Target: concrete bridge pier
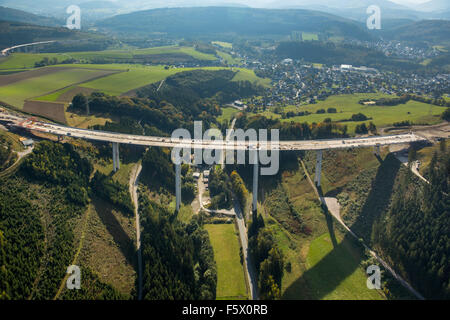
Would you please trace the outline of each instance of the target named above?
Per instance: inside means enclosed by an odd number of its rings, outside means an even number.
[[[115,142],[112,143],[113,151],[113,168],[114,172],[116,172],[120,169],[120,165],[119,148],[119,143]]]
[[[321,185],[321,179],[322,161],[323,152],[322,150],[318,150],[317,153],[316,166],[314,182],[316,183],[317,187],[320,187]]]
[[[176,181],[176,211],[179,211],[181,203],[181,164],[177,164],[175,165]]]
[[[374,153],[376,156],[380,157],[380,145],[376,145],[375,147],[374,145]]]
[[[256,217],[257,213],[257,204],[258,188],[259,168],[259,162],[258,153],[256,148],[252,148],[253,153],[254,153],[253,157],[254,161],[253,174],[253,199],[252,206],[253,216]],[[243,210],[246,208],[242,208]]]

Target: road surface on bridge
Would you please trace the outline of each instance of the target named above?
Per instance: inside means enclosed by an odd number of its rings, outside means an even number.
[[[267,144],[256,141],[244,141],[204,140],[185,140],[178,138],[146,136],[117,133],[94,130],[82,129],[28,119],[4,113],[0,114],[0,121],[9,122],[15,126],[30,130],[34,130],[40,132],[83,139],[124,144],[172,148],[177,147],[184,148],[207,149],[236,150],[247,150],[253,146],[260,150],[274,150],[285,151],[308,150],[321,150],[371,147],[396,144],[403,144],[426,140],[426,139],[413,133],[397,135],[383,136],[374,136],[359,138],[348,138],[321,140],[309,140],[269,142]]]

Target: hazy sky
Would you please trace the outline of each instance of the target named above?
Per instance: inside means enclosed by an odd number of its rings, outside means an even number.
[[[412,4],[424,3],[429,1],[431,0],[391,0],[389,1],[394,2],[396,3],[405,5]]]

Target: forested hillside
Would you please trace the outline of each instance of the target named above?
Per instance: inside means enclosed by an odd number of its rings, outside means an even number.
[[[411,42],[426,42],[430,44],[438,44],[447,43],[450,41],[449,37],[450,29],[450,21],[446,20],[422,20],[420,21],[414,22],[407,24],[402,24],[398,26],[389,28],[381,31],[384,37],[397,40]]]
[[[450,210],[450,200],[448,194],[450,159],[450,154],[443,143],[441,150],[434,155],[429,167],[427,174],[430,184],[426,184],[414,175],[391,154],[386,157],[377,170],[368,170],[363,172],[347,185],[338,197],[344,208],[344,219],[352,229],[356,233],[367,241],[383,255],[401,275],[410,281],[413,286],[427,298],[440,299],[446,299],[450,298],[448,256],[450,243],[449,236],[450,224],[448,217]]]
[[[12,22],[31,23],[42,26],[48,26],[53,27],[62,26],[65,22],[62,20],[58,20],[54,18],[45,17],[37,15],[23,11],[0,6],[0,15],[2,20]]]
[[[61,26],[62,27],[47,27],[30,24],[31,20],[27,23],[2,21],[0,19],[0,48],[6,48],[15,45],[40,41],[55,40],[60,40],[64,41],[71,40],[77,40],[87,38],[91,38],[92,36],[85,33],[70,30]]]
[[[194,219],[187,225],[179,224],[173,215],[164,208],[144,197],[140,197],[140,206],[142,225],[145,231],[142,237],[142,252],[144,267],[143,299],[154,300],[166,299],[170,300],[215,299],[217,279],[217,274],[213,251],[207,231]]]
[[[196,70],[178,73],[167,78],[164,84],[159,89],[159,83],[143,88],[138,91],[138,96],[142,98],[148,98],[159,103],[166,101],[175,106],[188,115],[197,115],[206,109],[213,115],[218,115],[219,109],[219,105],[232,102],[235,100],[250,97],[262,93],[263,88],[257,84],[253,84],[249,81],[232,81],[236,73],[230,70],[220,70],[216,71],[200,70]]]
[[[295,9],[287,10],[278,10],[229,7],[195,7],[191,8],[170,8],[149,10],[120,15],[101,21],[97,24],[101,29],[118,33],[149,34],[165,33],[170,37],[188,37],[199,36],[205,38],[213,36],[218,37],[255,36],[283,36],[290,35],[292,31],[322,32],[329,35],[336,35],[360,39],[369,39],[370,35],[365,31],[363,25],[348,19],[316,11]]]
[[[48,142],[44,142],[36,146],[34,153],[28,157],[16,175],[1,181],[0,188],[0,231],[2,235],[0,258],[0,291],[4,298],[17,299],[53,299],[74,253],[74,235],[69,223],[80,216],[85,209],[87,198],[86,186],[92,169],[89,163],[79,157],[70,145],[61,145]]]

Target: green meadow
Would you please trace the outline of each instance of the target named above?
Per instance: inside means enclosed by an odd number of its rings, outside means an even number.
[[[305,116],[298,116],[287,119],[282,119],[283,122],[303,122],[314,123],[323,122],[327,117],[334,121],[341,121],[349,119],[353,114],[362,113],[372,119],[364,122],[372,121],[379,127],[389,126],[396,122],[408,120],[414,123],[425,123],[434,124],[440,122],[440,116],[446,108],[414,101],[410,101],[405,104],[401,104],[396,106],[371,106],[361,105],[357,102],[362,99],[377,99],[383,97],[390,97],[389,95],[379,94],[354,94],[350,95],[343,95],[331,96],[324,101],[320,101],[316,104],[303,105],[299,106],[289,106],[283,109],[284,112],[294,111],[292,112],[308,111],[313,114]],[[317,110],[322,109],[326,110],[329,108],[337,108],[337,113],[316,114]],[[354,131],[355,126],[363,122],[348,121],[341,123],[348,125],[350,132]],[[281,118],[281,116],[269,111],[261,113],[268,117],[275,118]]]
[[[48,57],[50,59],[56,58],[60,62],[70,58],[81,60],[104,59],[130,60],[136,55],[169,54],[183,53],[199,60],[207,60],[211,61],[217,59],[214,55],[202,53],[191,47],[168,46],[164,47],[159,47],[143,49],[123,50],[111,50],[99,51],[79,52],[57,53],[42,53],[38,54],[24,53],[15,53],[8,57],[0,59],[0,70],[21,70],[34,68],[36,62],[41,61],[44,57]]]
[[[240,65],[242,61],[241,60],[237,58],[233,58],[230,54],[220,51],[217,51],[217,55],[221,57],[227,64],[232,65]]]
[[[239,239],[234,224],[211,224],[205,225],[205,229],[208,231],[214,252],[214,258],[216,262],[218,279],[217,284],[216,299],[246,299],[247,297],[246,284],[245,283],[243,267],[240,262],[240,257],[239,252],[240,248]]]
[[[315,33],[302,32],[302,40],[305,41],[311,41],[313,40],[318,41],[319,39],[317,34]]]
[[[368,289],[366,283],[367,277],[362,268],[354,266],[359,264],[361,257],[354,243],[348,238],[343,239],[338,239],[336,247],[334,247],[330,236],[327,232],[311,242],[306,262],[308,270],[304,273],[305,279],[308,283],[314,284],[314,292],[318,298],[326,300],[346,300],[350,299],[367,300],[385,300],[384,296],[380,291]]]
[[[222,47],[227,49],[231,49],[232,47],[232,43],[219,41],[214,41],[211,43]]]
[[[221,108],[223,114],[216,118],[221,123],[225,120],[230,121],[232,120],[235,114],[239,112],[240,111],[236,109],[231,107],[223,107],[225,108]]]
[[[265,87],[269,87],[271,82],[272,81],[268,78],[260,78],[255,74],[253,70],[241,68],[232,68],[232,70],[237,71],[235,70],[239,71],[235,76],[232,81],[245,81],[256,82],[261,85]]]
[[[212,70],[217,70],[226,69],[222,67],[188,68],[169,68],[167,69],[163,66],[147,66],[132,64],[69,64],[46,67],[49,68],[61,68],[60,71],[43,75],[39,77],[32,77],[7,85],[0,87],[0,100],[11,105],[21,108],[25,100],[32,99],[44,101],[56,101],[60,95],[68,91],[76,84],[80,87],[88,88],[106,93],[112,95],[120,95],[147,85],[158,82],[172,75],[180,72],[199,69]],[[237,73],[233,81],[248,80],[253,82],[257,82],[263,85],[268,83],[268,79],[262,79],[257,77],[252,70],[240,69],[234,69]],[[113,74],[108,74],[109,71],[118,71]]]
[[[86,81],[100,76],[105,73],[99,70],[81,69],[61,69],[61,71],[27,79],[0,87],[0,100],[6,103],[19,108],[23,107],[24,101],[36,97],[43,95],[68,86]]]

